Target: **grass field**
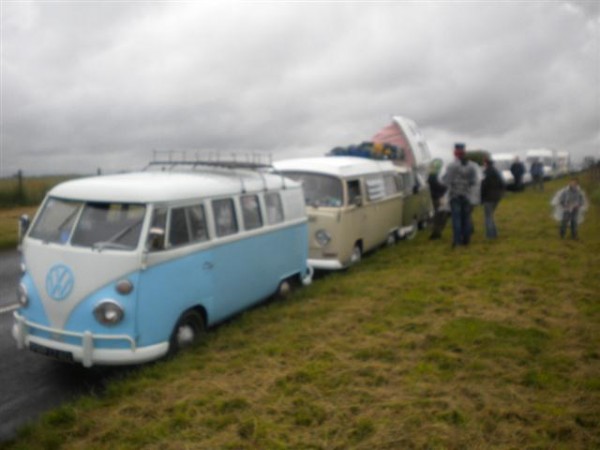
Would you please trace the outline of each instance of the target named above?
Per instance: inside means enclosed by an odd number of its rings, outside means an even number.
[[[476,234],[470,248],[450,249],[451,230],[447,227],[442,241],[429,241],[423,232],[416,239],[382,250],[345,272],[326,276],[287,299],[262,305],[211,331],[202,344],[172,360],[149,365],[122,377],[97,396],[84,397],[47,414],[36,424],[22,430],[17,440],[3,447],[13,449],[105,449],[521,449],[600,449],[600,187],[586,179],[587,195],[595,200],[580,231],[580,241],[560,240],[548,206],[551,195],[567,181],[548,182],[545,192],[509,193],[496,211],[500,237],[494,242],[484,241],[482,209],[475,211]]]

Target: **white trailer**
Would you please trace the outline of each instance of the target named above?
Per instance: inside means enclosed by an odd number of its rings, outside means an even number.
[[[542,163],[543,167],[543,173],[545,179],[550,179],[555,178],[557,174],[556,169],[557,168],[556,151],[551,149],[543,148],[539,149],[532,149],[526,151],[526,160],[528,169],[534,161],[538,160]]]

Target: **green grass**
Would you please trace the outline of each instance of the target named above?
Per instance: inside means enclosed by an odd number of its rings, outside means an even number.
[[[483,215],[479,208],[475,213],[476,233],[470,248],[450,249],[451,231],[447,228],[441,241],[428,241],[426,233],[366,258],[358,267],[320,279],[285,300],[260,306],[213,330],[202,344],[172,360],[148,365],[110,384],[105,393],[81,398],[44,415],[36,424],[24,428],[16,440],[3,446],[12,449],[61,448],[182,449],[581,449],[600,448],[600,201],[593,204],[580,231],[581,241],[560,240],[548,206],[551,196],[565,181],[547,183],[545,192],[509,193],[497,210],[500,239],[488,243],[483,237]],[[593,199],[600,186],[585,178],[588,196]]]

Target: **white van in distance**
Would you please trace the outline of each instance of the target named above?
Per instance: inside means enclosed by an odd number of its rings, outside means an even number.
[[[555,178],[557,166],[556,153],[553,149],[533,149],[526,151],[526,158],[527,166],[530,168],[532,164],[535,160],[539,160],[543,166],[543,173],[545,179],[550,179]]]
[[[159,358],[197,340],[203,329],[217,323],[279,291],[286,291],[292,283],[310,283],[312,271],[307,265],[308,229],[302,190],[298,183],[278,175],[249,170],[227,169],[196,163],[156,163],[151,171],[74,180],[57,185],[48,194],[21,243],[24,271],[19,289],[20,308],[14,313],[13,335],[19,347],[62,360],[79,362],[85,366],[141,363]]]

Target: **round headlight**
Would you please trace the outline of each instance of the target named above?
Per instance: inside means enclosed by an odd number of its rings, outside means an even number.
[[[119,294],[123,295],[127,295],[133,291],[133,285],[129,280],[125,279],[118,281],[116,285],[116,290]]]
[[[20,283],[17,289],[17,299],[19,303],[22,307],[26,307],[27,306],[29,302],[28,293],[26,288],[24,284]]]
[[[331,240],[331,237],[329,233],[325,230],[323,229],[319,229],[315,234],[315,238],[319,245],[324,246],[328,244]]]
[[[116,325],[123,319],[124,315],[124,311],[120,305],[116,302],[111,300],[104,300],[95,307],[94,311],[94,315],[97,321],[105,325]]]

